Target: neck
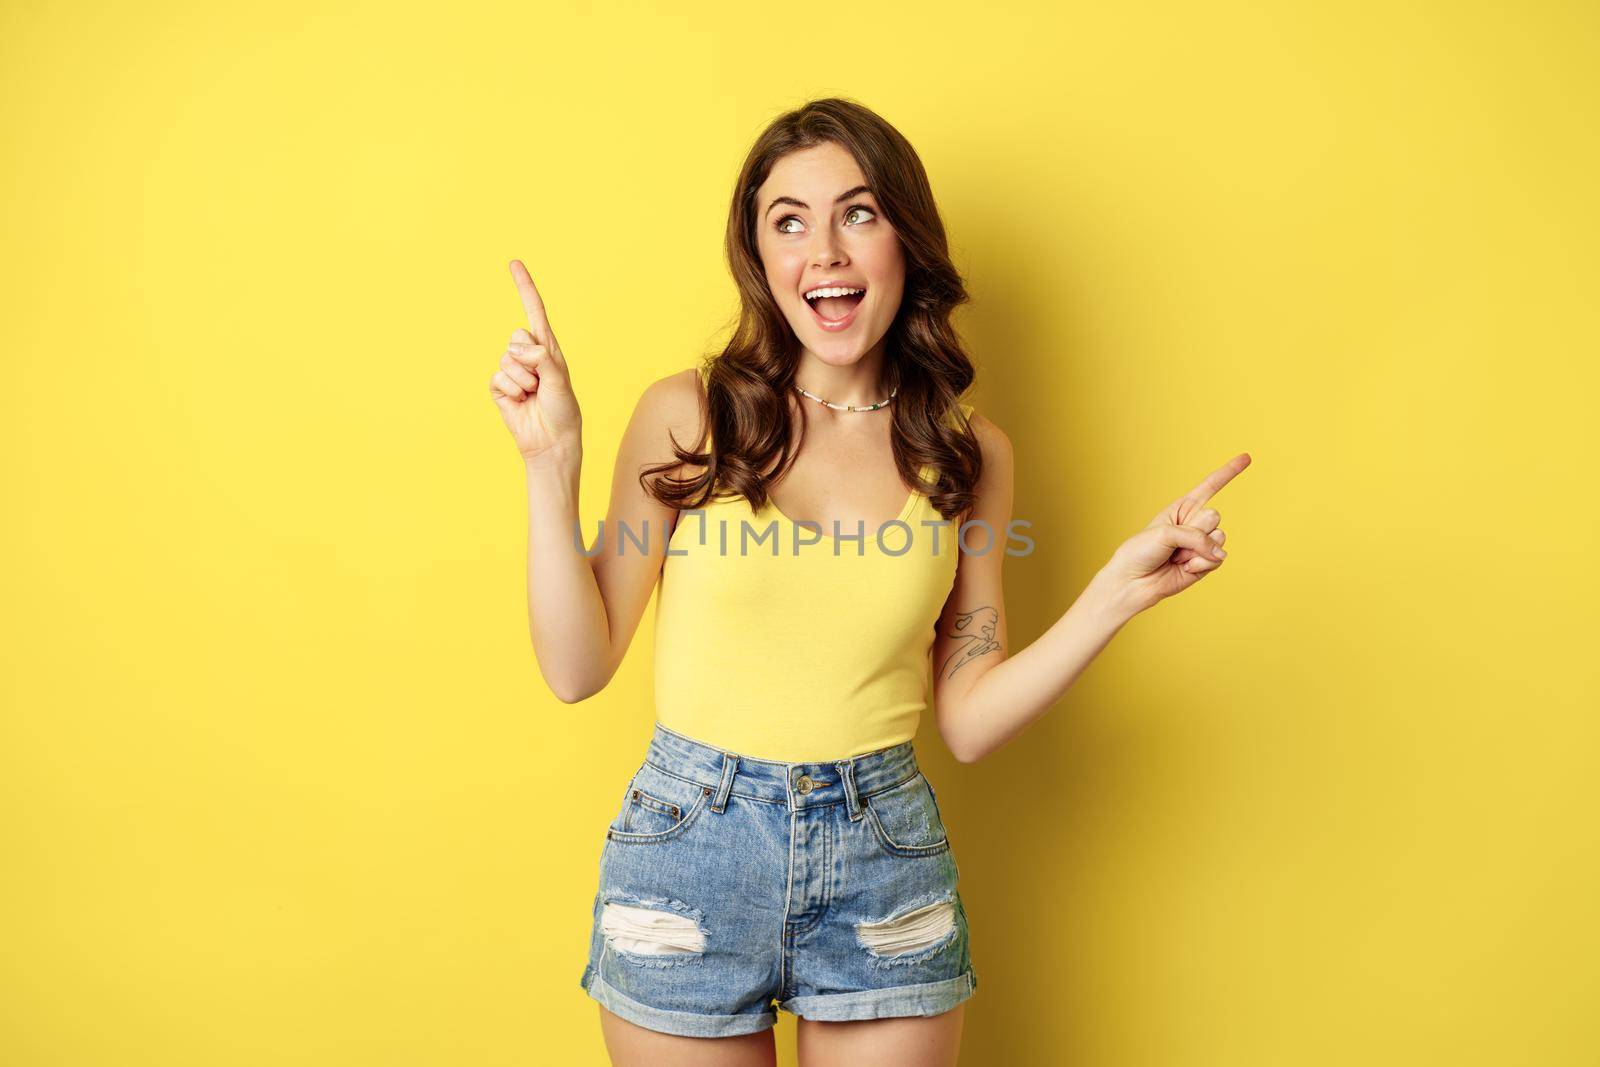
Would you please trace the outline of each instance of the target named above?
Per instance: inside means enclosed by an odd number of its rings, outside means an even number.
[[[803,352],[794,380],[802,388],[833,403],[863,406],[879,403],[889,397],[890,387],[883,379],[883,361],[881,353],[873,352],[851,364],[839,365],[826,363],[810,352]]]

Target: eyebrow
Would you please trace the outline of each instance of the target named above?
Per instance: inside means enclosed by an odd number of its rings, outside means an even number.
[[[770,203],[764,214],[769,214],[773,208],[780,204],[787,204],[799,207],[806,210],[810,210],[809,205],[795,198],[784,196],[778,196]],[[846,191],[835,198],[835,205],[862,193],[871,193],[872,191],[868,185],[863,184]]]

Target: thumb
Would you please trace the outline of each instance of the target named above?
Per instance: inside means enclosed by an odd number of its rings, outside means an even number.
[[[1187,548],[1197,555],[1208,559],[1219,560],[1223,558],[1224,552],[1209,536],[1206,532],[1194,526],[1168,524],[1158,528],[1158,537],[1161,543],[1171,548]]]

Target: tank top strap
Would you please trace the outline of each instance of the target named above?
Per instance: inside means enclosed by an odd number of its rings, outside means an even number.
[[[969,420],[974,409],[973,405],[963,402],[957,402],[963,420],[958,420],[952,417],[948,420],[952,426],[959,429],[962,421]],[[924,464],[921,470],[921,477],[924,483],[932,482],[937,476],[938,468],[931,464]],[[919,492],[919,496],[926,500],[926,494]]]

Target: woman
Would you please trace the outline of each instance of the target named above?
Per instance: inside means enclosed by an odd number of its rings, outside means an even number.
[[[603,689],[621,661],[657,580],[655,727],[606,836],[583,988],[600,1003],[604,1036],[614,1063],[772,1064],[776,1005],[797,1015],[800,1063],[955,1063],[965,1002],[976,988],[955,861],[931,784],[918,768],[911,742],[931,689],[939,734],[960,762],[980,760],[1046,711],[1129,618],[1219,567],[1224,537],[1206,500],[1249,462],[1240,455],[1122,546],[1063,617],[1027,649],[1009,657],[1000,566],[1012,540],[1012,445],[1000,429],[959,399],[975,377],[949,316],[966,299],[922,165],[906,139],[869,109],[836,97],[812,102],[772,122],[751,150],[735,186],[725,246],[743,306],[736,332],[720,356],[646,388],[620,445],[607,520],[587,556],[576,531],[582,424],[566,362],[524,266],[511,263],[530,326],[514,333],[490,389],[525,461],[529,494],[529,611],[533,644],[543,676],[563,702],[577,702]]]

